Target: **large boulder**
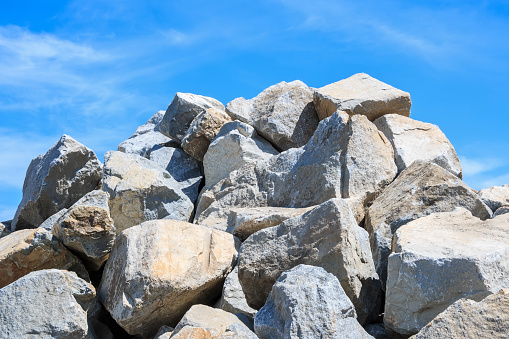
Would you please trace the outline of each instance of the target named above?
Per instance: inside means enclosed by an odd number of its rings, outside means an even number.
[[[224,105],[215,99],[208,97],[187,93],[181,93],[177,93],[167,109],[159,125],[159,131],[179,143],[181,143],[188,129],[193,121],[199,114],[203,113],[208,109],[212,108],[220,111],[224,111]]]
[[[106,152],[105,158],[103,190],[109,194],[110,198],[109,204],[111,216],[113,218],[117,234],[128,228],[148,220],[161,219],[166,218],[185,221],[190,219],[194,206],[188,197],[182,192],[180,184],[165,170],[159,167],[151,161],[134,154],[125,154],[121,152]]]
[[[495,212],[501,207],[505,205],[509,205],[509,185],[505,185],[501,186],[494,186],[486,189],[482,189],[478,192],[481,199],[485,204],[489,206],[492,211]]]
[[[0,290],[0,338],[84,338],[91,339],[95,337],[88,323],[89,318],[93,315],[96,308],[95,290],[92,285],[77,277],[75,273],[61,270],[49,269],[30,273]]]
[[[458,299],[465,298],[479,301],[491,293],[495,293],[509,285],[509,214],[482,221],[463,208],[459,208],[453,212],[436,213],[413,221],[399,228],[394,235],[393,252],[389,257],[384,323],[387,329],[405,335],[415,334],[423,327]]]
[[[240,284],[238,276],[238,265],[228,275],[224,283],[221,297],[219,301],[217,302],[216,307],[228,312],[233,313],[241,313],[253,318],[257,311],[249,306],[246,301],[244,292]]]
[[[325,86],[320,88],[314,92],[314,102],[319,119],[322,120],[330,116],[337,110],[348,113],[349,115],[360,114],[367,116],[371,122],[383,115],[392,113],[410,117],[411,100],[409,93],[402,91],[380,81],[364,73],[358,73],[348,78]]]
[[[143,125],[139,126],[135,132],[126,140],[118,146],[118,151],[131,154],[136,154],[140,156],[148,158],[151,150],[155,145],[159,145],[167,143],[171,141],[171,139],[159,132],[158,127],[164,115],[165,111],[158,111]]]
[[[11,226],[12,230],[37,227],[46,219],[63,208],[68,208],[87,193],[95,189],[102,177],[102,165],[92,150],[86,147],[67,135],[63,135],[59,141],[43,155],[32,160],[27,171],[23,187],[23,197],[16,212]]]
[[[455,338],[476,339],[480,338],[505,339],[509,336],[509,290],[501,290],[499,293],[491,295],[479,302],[468,299],[461,299],[457,301],[440,314],[424,327],[415,335],[410,338],[415,339],[442,338]]]
[[[360,324],[364,323],[377,316],[380,306],[380,300],[381,288],[370,253],[368,235],[366,231],[358,226],[348,204],[341,199],[331,199],[310,211],[300,216],[288,219],[276,226],[259,231],[250,236],[242,245],[239,256],[239,279],[244,291],[248,304],[258,310],[265,302],[273,285],[281,273],[300,264],[305,264],[323,267],[327,272],[331,273],[337,277],[346,293],[355,306]]]
[[[387,187],[381,193],[372,203],[367,211],[365,226],[370,235],[370,243],[377,272],[384,285],[386,279],[387,259],[391,251],[391,242],[395,231],[403,225],[411,221],[435,212],[448,212],[457,207],[463,207],[469,210],[474,215],[484,220],[491,216],[491,211],[481,200],[475,192],[456,176],[435,163],[415,161],[408,167]]]
[[[48,269],[59,269],[75,271],[82,278],[89,281],[89,277],[87,272],[81,261],[68,250],[48,231],[41,228],[35,229],[27,229],[14,232],[0,239],[0,289],[33,271]]]
[[[281,274],[272,288],[266,303],[255,316],[255,332],[260,339],[283,338],[287,339],[314,338],[373,338],[365,332],[356,319],[356,312],[354,306],[345,293],[338,280],[334,275],[326,272],[323,268],[305,265],[299,265]]]
[[[242,97],[235,99],[226,105],[226,112],[235,119],[252,125],[258,132],[263,137],[271,142],[280,152],[295,147],[300,147],[306,144],[313,134],[318,124],[318,117],[315,110],[313,102],[313,91],[302,82],[297,80],[289,83],[281,82],[266,89],[253,99],[247,100]]]
[[[454,148],[445,135],[436,125],[422,122],[397,114],[386,114],[375,120],[374,123],[384,134],[391,143],[394,149],[395,160],[399,173],[410,165],[413,161],[418,160],[434,162],[460,178],[462,178],[462,170],[460,162]]]
[[[149,221],[126,230],[117,237],[113,249],[105,266],[102,280],[99,289],[99,298],[114,320],[131,335],[153,336],[162,325],[175,326],[189,308],[196,303],[208,304],[220,296],[222,283],[235,264],[237,256],[234,237],[227,233],[180,221],[164,219]]]

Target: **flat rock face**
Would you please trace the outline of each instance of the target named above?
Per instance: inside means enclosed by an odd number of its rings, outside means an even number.
[[[380,81],[364,73],[358,73],[348,78],[328,85],[321,88],[314,92],[314,102],[319,119],[322,120],[330,116],[337,110],[343,111],[351,115],[359,114],[364,115],[371,121],[372,121],[385,114],[389,114],[393,113],[405,116],[410,116],[411,101],[409,93],[402,91]]]
[[[136,154],[140,156],[148,158],[151,149],[156,145],[164,144],[171,141],[171,139],[159,132],[158,127],[164,115],[165,111],[158,111],[143,125],[139,126],[132,136],[123,142],[118,147],[118,151],[131,154]]]
[[[461,299],[457,301],[441,313],[417,333],[412,339],[439,338],[462,338],[471,339],[484,338],[503,339],[508,337],[509,333],[509,290],[503,290],[498,293],[491,295],[479,302],[467,299]]]
[[[43,155],[33,159],[27,171],[23,188],[23,197],[14,217],[11,228],[13,230],[38,227],[42,222],[55,213],[64,208],[68,208],[87,193],[95,189],[102,177],[102,165],[92,150],[86,147],[67,135],[63,135],[59,141]]]
[[[374,121],[374,123],[384,134],[393,146],[394,150],[396,164],[400,172],[410,165],[413,161],[418,160],[433,162],[462,179],[462,170],[460,162],[454,148],[445,135],[436,125],[422,122],[397,114],[386,114]]]
[[[217,307],[227,312],[234,313],[241,313],[253,318],[257,311],[249,306],[245,298],[245,295],[239,281],[238,274],[238,267],[236,266],[233,271],[228,274],[223,286],[222,294],[221,298],[217,304],[216,308]]]
[[[153,336],[162,325],[175,326],[191,305],[199,303],[209,303],[220,295],[223,281],[235,264],[237,253],[233,236],[227,233],[196,225],[174,220],[165,219],[150,221],[128,229],[118,236],[105,267],[99,291],[99,297],[105,307],[119,325],[132,335]]]
[[[304,265],[299,265],[281,274],[272,288],[266,303],[255,316],[255,333],[261,339],[286,338],[371,338],[357,321],[354,306],[343,290],[337,278],[320,267]]]
[[[313,134],[318,124],[318,117],[315,110],[313,102],[313,91],[302,82],[297,80],[289,83],[281,82],[266,89],[253,99],[247,100],[243,98],[237,98],[227,104],[226,109],[227,113],[234,119],[250,124],[257,130],[260,135],[271,142],[278,150],[282,151],[296,147],[300,147],[306,144]]]
[[[413,221],[399,228],[393,238],[393,253],[389,256],[385,314],[385,324],[387,328],[400,334],[409,335],[417,333],[424,326],[458,299],[465,298],[479,301],[491,293],[495,293],[509,284],[509,214],[482,221],[464,209],[458,209],[452,212],[436,213]]]
[[[52,269],[32,272],[0,290],[0,337],[7,338],[93,338],[89,333],[89,327],[87,321],[87,316],[95,307],[95,290],[93,286],[80,278],[73,272]]]
[[[479,191],[479,195],[482,201],[487,205],[488,205],[493,212],[497,212],[497,209],[505,205],[509,205],[509,185],[504,185],[502,186],[494,186],[486,189],[482,189]]]
[[[109,204],[111,216],[113,218],[117,234],[128,228],[148,220],[161,219],[165,218],[185,221],[189,221],[194,207],[192,202],[182,191],[179,183],[165,170],[155,165],[152,161],[133,154],[125,154],[121,152],[106,152],[105,158],[103,190],[109,194],[110,199]]]
[[[108,199],[108,193],[96,190],[87,194],[77,202],[66,212],[59,218],[52,230],[53,235],[63,243],[68,248],[72,250],[93,270],[98,270],[107,259],[113,245],[114,240],[116,236],[116,230],[109,212]]]
[[[371,250],[377,271],[384,285],[386,280],[387,260],[390,253],[393,235],[399,227],[415,219],[437,212],[448,212],[457,207],[467,208],[473,215],[485,220],[491,216],[491,211],[481,200],[476,193],[457,177],[434,163],[416,161],[407,168],[387,187],[381,193],[372,203],[367,212],[365,226],[370,235]]]
[[[56,269],[71,270],[77,272],[80,277],[89,281],[88,273],[79,259],[72,254],[49,232],[43,229],[39,228],[16,231],[0,239],[0,289],[33,271],[48,269]]]
[[[159,131],[165,135],[178,142],[181,143],[188,129],[195,118],[200,114],[211,108],[221,111],[225,110],[224,105],[215,99],[208,97],[187,93],[182,93],[178,92],[175,96],[173,100],[167,109],[159,126]]]
[[[273,285],[281,273],[300,264],[305,264],[323,267],[326,271],[335,275],[339,280],[344,290],[355,306],[360,323],[364,323],[378,314],[381,288],[370,253],[367,232],[358,226],[347,203],[340,199],[331,199],[312,210],[298,217],[288,219],[279,225],[259,231],[252,235],[242,244],[239,256],[239,279],[245,293],[248,304],[254,308],[260,308],[265,302]]]

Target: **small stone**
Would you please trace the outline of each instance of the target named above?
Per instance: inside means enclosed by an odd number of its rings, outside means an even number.
[[[496,209],[496,211],[493,215],[493,218],[497,216],[509,213],[509,205],[504,205]]]
[[[169,326],[163,325],[159,330],[154,337],[154,339],[169,339],[171,335],[174,330],[174,328]]]
[[[481,199],[485,204],[489,206],[492,211],[495,212],[503,205],[509,205],[509,185],[505,185],[501,186],[494,186],[486,189],[482,189],[478,192]]]

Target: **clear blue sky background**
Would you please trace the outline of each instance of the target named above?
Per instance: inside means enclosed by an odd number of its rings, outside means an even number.
[[[509,183],[509,81],[509,1],[374,1],[366,0],[350,1],[292,0],[270,1],[59,1],[42,1],[2,1],[0,12],[0,220],[11,219],[20,200],[25,172],[31,159],[47,150],[65,133],[93,149],[102,160],[105,151],[113,150],[157,110],[165,109],[177,91],[207,95],[226,103],[239,96],[251,98],[267,87],[281,81],[301,80],[311,87],[320,87],[363,71],[380,80],[411,93],[413,103],[411,116],[415,119],[439,125],[452,142],[461,158],[466,182],[475,189]]]

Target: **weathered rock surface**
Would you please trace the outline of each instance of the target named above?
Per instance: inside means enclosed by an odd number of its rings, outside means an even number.
[[[171,336],[172,339],[257,339],[258,337],[252,332],[243,327],[237,323],[233,323],[235,324],[230,325],[223,331],[211,328],[206,328],[187,326],[183,328],[176,334]]]
[[[209,303],[220,295],[223,281],[235,263],[237,255],[234,237],[227,233],[196,225],[174,220],[165,219],[149,221],[126,230],[117,237],[113,249],[105,266],[103,276],[99,290],[99,297],[105,307],[119,325],[132,335],[153,336],[162,325],[175,326],[191,305],[199,303]]]
[[[89,331],[89,327],[87,319],[95,309],[96,304],[94,287],[90,284],[76,276],[74,272],[52,269],[32,272],[0,290],[0,338],[94,338]]]
[[[493,218],[500,215],[504,214],[509,213],[509,205],[504,205],[496,209],[496,211],[493,215]]]
[[[279,225],[259,231],[251,236],[242,244],[239,256],[239,279],[245,293],[248,304],[254,308],[260,308],[265,302],[273,285],[281,273],[300,264],[305,264],[323,267],[326,271],[335,275],[339,280],[344,290],[355,306],[360,324],[364,323],[379,313],[381,288],[370,253],[368,235],[366,231],[358,226],[347,203],[340,199],[332,199],[300,216],[288,219]]]
[[[415,339],[438,338],[460,338],[471,339],[484,338],[503,339],[509,337],[509,290],[503,290],[498,293],[491,295],[479,302],[467,299],[461,299],[457,301],[441,313],[423,328],[415,335],[410,338]]]
[[[88,273],[79,259],[72,254],[49,232],[43,229],[39,228],[16,231],[0,239],[0,289],[33,271],[48,269],[59,269],[75,271],[82,278],[89,281]]]
[[[354,306],[343,290],[337,278],[320,267],[304,265],[298,265],[290,270],[282,273],[273,286],[266,303],[255,316],[255,333],[261,339],[284,338],[371,338],[356,320],[356,312]]]
[[[236,266],[227,276],[223,286],[222,295],[216,306],[217,307],[227,312],[234,313],[241,313],[253,318],[257,311],[249,306],[246,301],[244,292],[240,284],[238,276],[238,267]]]
[[[58,221],[58,220],[69,210],[65,208],[63,209],[62,209],[45,220],[39,227],[47,230],[51,232],[53,228]]]
[[[221,111],[225,110],[224,105],[215,99],[208,97],[187,93],[182,93],[178,92],[175,96],[173,100],[167,109],[159,125],[159,131],[165,135],[178,142],[181,143],[185,135],[193,120],[200,114],[211,108]]]
[[[479,198],[476,193],[457,177],[434,163],[428,162],[416,161],[407,168],[387,187],[381,193],[372,203],[367,212],[365,226],[370,235],[371,250],[377,271],[384,285],[386,280],[387,260],[391,250],[391,242],[395,231],[403,225],[411,221],[436,212],[448,212],[457,207],[463,207],[469,210],[474,215],[482,219],[490,218],[491,211]]]
[[[315,110],[313,102],[313,91],[302,82],[297,80],[289,83],[281,82],[266,89],[253,99],[247,100],[243,98],[237,98],[227,104],[226,109],[227,113],[233,118],[252,125],[258,132],[263,137],[271,142],[278,150],[283,151],[291,148],[300,147],[306,144],[313,134],[318,124],[318,117]]]
[[[159,330],[154,337],[154,339],[169,339],[174,329],[174,328],[169,326],[163,325]]]
[[[505,185],[501,186],[494,186],[486,189],[482,189],[479,191],[479,195],[482,201],[494,212],[499,208],[504,205],[509,205],[509,185]]]
[[[322,120],[330,116],[337,110],[344,111],[350,115],[359,114],[367,116],[370,121],[372,121],[383,115],[392,113],[410,117],[411,100],[409,93],[402,91],[380,81],[364,73],[358,73],[348,78],[328,85],[321,88],[314,92],[314,102],[319,119]]]
[[[108,199],[108,193],[96,190],[87,194],[72,206],[58,220],[52,229],[53,235],[63,243],[68,248],[72,250],[93,270],[99,270],[102,265],[107,259],[113,245],[114,240],[116,236],[116,230],[109,212]]]
[[[255,129],[248,124],[238,121],[233,121],[224,125],[217,134],[215,138],[211,143],[203,160],[204,171],[206,180],[205,187],[211,187],[221,180],[227,177],[230,173],[248,163],[253,163],[266,160],[279,153],[269,142],[259,136]]]
[[[399,173],[410,165],[413,161],[418,160],[433,162],[462,179],[462,170],[460,162],[454,148],[445,135],[436,125],[422,122],[397,114],[386,114],[375,120],[374,123],[384,134],[391,143],[394,149],[395,160]]]
[[[164,115],[165,111],[158,111],[143,125],[139,126],[132,136],[123,142],[118,147],[118,151],[131,154],[136,154],[143,157],[148,158],[151,150],[154,146],[164,144],[171,141],[171,139],[159,132],[158,127]]]
[[[69,207],[87,193],[95,189],[102,177],[102,165],[92,150],[86,147],[67,135],[63,135],[59,141],[43,155],[32,160],[27,171],[23,188],[23,197],[14,217],[11,228],[13,230],[38,227],[43,221],[61,209]]]
[[[198,160],[203,162],[203,158],[208,149],[210,143],[217,134],[223,125],[231,121],[231,117],[224,112],[225,111],[212,108],[208,108],[202,113],[195,117],[182,139],[181,145],[183,150]]]
[[[121,152],[106,152],[105,158],[103,190],[109,194],[110,200],[109,204],[111,216],[113,219],[117,234],[128,228],[148,220],[161,219],[165,218],[185,221],[189,221],[194,207],[192,202],[182,191],[178,182],[165,170],[155,165],[152,161],[133,154],[125,154]]]
[[[1,238],[9,234],[10,234],[9,229],[10,228],[6,227],[3,223],[0,223],[0,238]]]
[[[417,219],[398,229],[394,236],[393,245],[393,253],[389,256],[387,286],[384,323],[388,329],[406,335],[415,334],[423,327],[458,299],[465,298],[479,301],[491,293],[495,293],[509,284],[509,214],[482,221],[464,209],[460,208],[452,212],[437,213]]]

